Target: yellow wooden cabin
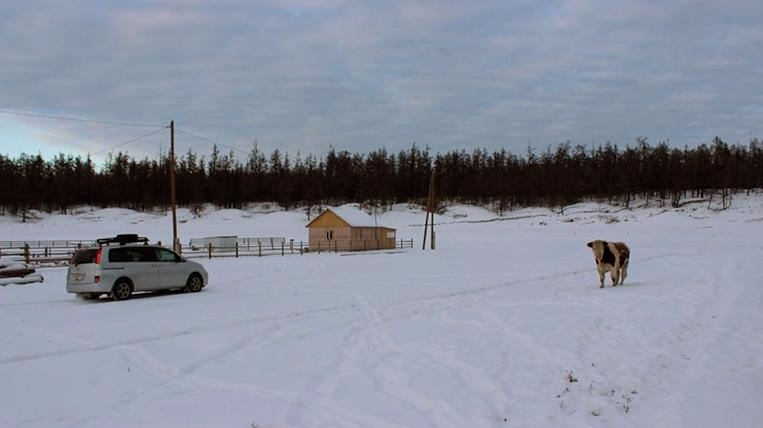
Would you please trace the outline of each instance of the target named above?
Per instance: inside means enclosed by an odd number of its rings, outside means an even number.
[[[377,225],[374,217],[354,208],[348,207],[326,209],[306,225],[308,229],[309,247],[310,251],[358,251],[392,249],[396,248],[396,229]]]

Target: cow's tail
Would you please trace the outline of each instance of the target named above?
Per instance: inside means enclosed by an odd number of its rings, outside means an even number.
[[[623,284],[627,275],[628,266],[630,257],[630,249],[626,246],[624,245],[622,257],[623,257],[621,267],[620,284]]]

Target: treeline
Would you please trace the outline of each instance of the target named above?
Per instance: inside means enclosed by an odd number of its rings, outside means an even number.
[[[435,192],[439,200],[488,205],[499,211],[525,206],[562,206],[585,199],[601,199],[627,203],[635,197],[658,199],[677,206],[683,198],[704,196],[708,192],[732,189],[754,189],[763,187],[763,145],[757,138],[746,144],[729,145],[717,137],[712,142],[690,149],[671,148],[665,142],[652,146],[643,137],[621,149],[610,143],[594,148],[564,143],[537,153],[530,146],[522,156],[503,150],[490,153],[485,149],[432,154],[414,143],[409,149],[390,154],[384,148],[365,154],[331,150],[320,159],[312,155],[291,157],[277,149],[267,156],[255,145],[243,162],[232,153],[223,153],[215,146],[208,158],[190,151],[175,158],[176,201],[179,205],[199,209],[208,203],[223,207],[243,207],[252,202],[276,202],[286,208],[359,202],[383,205],[401,202],[421,202],[427,194],[432,168],[435,172]],[[30,210],[65,212],[75,206],[124,207],[143,211],[170,207],[171,194],[169,154],[152,159],[137,160],[121,152],[109,156],[100,169],[89,158],[60,154],[52,160],[24,154],[15,159],[0,155],[0,213],[24,214]]]

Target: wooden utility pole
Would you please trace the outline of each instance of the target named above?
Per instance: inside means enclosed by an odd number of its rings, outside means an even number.
[[[171,192],[171,207],[172,215],[173,237],[173,249],[177,252],[181,252],[177,231],[176,199],[175,172],[175,160],[174,137],[174,120],[170,122],[170,154],[169,159],[170,163],[169,168]]]
[[[435,248],[435,242],[434,219],[436,209],[435,192],[435,169],[433,166],[430,177],[429,192],[429,211],[431,211],[431,222],[430,237],[431,249],[434,250]]]
[[[421,250],[426,249],[426,243],[427,229],[431,227],[430,233],[431,237],[430,241],[431,243],[431,249],[434,250],[435,248],[434,216],[436,210],[435,191],[435,168],[433,167],[431,172],[428,192],[427,205],[427,216],[425,221],[424,236]],[[429,222],[430,215],[431,213],[431,226]]]
[[[426,250],[427,230],[429,226],[429,219],[430,213],[428,204],[427,203],[426,217],[424,230],[424,234],[422,242],[422,250]]]

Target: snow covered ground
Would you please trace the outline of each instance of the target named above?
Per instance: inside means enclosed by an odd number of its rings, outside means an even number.
[[[651,206],[627,210],[590,203],[566,207],[563,215],[544,209],[522,209],[499,217],[478,207],[456,206],[436,218],[436,251],[421,251],[424,213],[402,206],[379,216],[379,224],[398,228],[398,239],[415,239],[414,249],[401,252],[333,253],[201,260],[210,274],[210,285],[200,293],[136,296],[127,302],[83,301],[65,292],[65,268],[40,268],[44,283],[0,286],[0,427],[574,427],[757,427],[763,423],[763,196],[738,196],[727,211],[714,211],[704,201],[674,209]],[[133,232],[170,243],[171,216],[142,214],[120,209],[84,210],[70,215],[44,215],[24,225],[14,218],[0,216],[0,240],[87,239]],[[214,210],[197,217],[180,210],[180,239],[218,235],[273,236],[307,240],[304,212]],[[628,279],[623,287],[599,289],[592,255],[585,243],[596,238],[627,241],[633,251]]]

